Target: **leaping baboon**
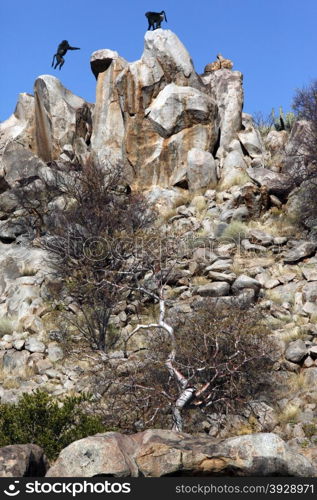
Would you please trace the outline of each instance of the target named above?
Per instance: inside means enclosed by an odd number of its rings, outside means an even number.
[[[56,63],[54,67],[54,69],[56,69],[58,65],[60,70],[65,61],[63,57],[67,52],[69,50],[80,50],[80,48],[76,47],[71,47],[68,42],[67,40],[63,40],[59,45],[56,53],[53,57],[52,66],[54,65],[54,61],[56,57]]]
[[[153,30],[160,28],[161,28],[161,22],[165,19],[166,23],[167,21],[167,20],[165,12],[164,10],[159,13],[153,12],[146,12],[145,15],[147,17],[148,21],[148,30],[152,29],[151,28],[152,26]]]

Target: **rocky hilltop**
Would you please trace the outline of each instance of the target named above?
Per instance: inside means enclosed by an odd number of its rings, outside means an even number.
[[[194,242],[181,257],[173,260],[173,272],[166,284],[168,317],[179,316],[185,321],[206,297],[215,308],[220,304],[232,307],[257,304],[265,314],[270,340],[274,347],[271,391],[261,393],[242,414],[217,415],[210,410],[196,425],[195,431],[206,435],[197,437],[165,431],[144,431],[131,437],[115,433],[86,438],[67,447],[47,475],[64,475],[69,453],[73,460],[68,475],[140,475],[192,474],[289,475],[315,475],[317,424],[317,303],[316,242],[313,222],[300,232],[296,219],[308,183],[291,154],[298,147],[305,122],[297,122],[291,130],[261,132],[254,124],[251,116],[243,112],[242,73],[232,70],[232,62],[223,58],[206,66],[204,74],[198,75],[188,52],[175,34],[168,30],[158,29],[145,34],[144,52],[140,60],[129,64],[117,52],[106,49],[98,50],[91,55],[91,69],[97,80],[95,104],[88,103],[64,87],[58,79],[50,75],[41,75],[35,82],[33,95],[21,94],[14,114],[0,125],[0,356],[1,402],[15,403],[22,394],[40,388],[55,396],[92,390],[103,405],[103,391],[95,389],[105,361],[97,356],[66,352],[58,320],[60,309],[53,292],[61,285],[53,274],[47,252],[41,243],[46,234],[26,223],[21,193],[26,187],[38,190],[39,200],[47,179],[53,179],[57,168],[68,181],[79,166],[89,163],[121,169],[124,187],[142,194],[160,210],[160,232]],[[112,312],[110,324],[124,336],[129,335],[141,317],[146,320],[154,313],[146,308],[146,302],[125,295]],[[121,348],[106,354],[119,378],[130,374],[139,358],[127,355]],[[80,469],[81,455],[91,447],[96,451],[102,467]],[[60,195],[50,201],[50,210],[64,210],[69,200]],[[11,473],[6,468],[2,475],[25,474],[27,450],[18,448],[17,455],[23,454],[23,465]],[[133,349],[144,347],[144,331],[133,338]],[[239,453],[247,441],[250,455],[243,464]],[[77,314],[76,305],[70,296],[64,303],[72,314]],[[110,464],[107,450],[111,450],[115,464]],[[253,457],[263,457],[262,462],[253,462]],[[4,456],[15,452],[4,448]]]

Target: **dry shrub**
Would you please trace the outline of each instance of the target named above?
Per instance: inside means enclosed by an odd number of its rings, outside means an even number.
[[[57,300],[63,301],[63,295],[72,298],[80,314],[68,314],[68,320],[89,343],[93,349],[108,350],[113,344],[113,339],[109,338],[109,319],[114,307],[122,298],[122,294],[135,278],[135,268],[142,267],[140,260],[143,256],[138,243],[138,239],[143,230],[153,222],[155,215],[141,195],[128,192],[122,187],[121,171],[119,167],[108,168],[100,167],[92,163],[88,163],[72,176],[72,182],[57,180],[58,186],[72,202],[66,209],[61,210],[55,209],[46,222],[46,235],[42,245],[50,254],[57,277],[64,283],[64,290],[58,294]]]
[[[267,373],[273,364],[269,356],[273,346],[268,339],[268,332],[262,321],[260,313],[255,307],[247,310],[223,307],[217,309],[212,301],[204,300],[193,315],[184,321],[183,318],[174,318],[180,325],[176,330],[176,355],[173,364],[176,370],[190,381],[190,387],[195,388],[195,395],[183,411],[184,431],[194,430],[198,420],[207,412],[238,413],[246,402],[258,395],[263,385],[267,391]],[[178,385],[167,369],[166,362],[172,347],[163,331],[148,329],[148,345],[142,352],[142,356],[133,354],[119,369],[120,376],[106,367],[103,384],[107,405],[104,415],[106,425],[116,425],[123,430],[129,432],[152,427],[166,428],[172,426],[172,412],[180,393]],[[99,380],[98,387],[103,383]]]

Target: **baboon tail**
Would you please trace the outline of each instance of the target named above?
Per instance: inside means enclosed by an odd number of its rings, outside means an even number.
[[[165,20],[167,22],[166,14],[165,11],[163,11]]]

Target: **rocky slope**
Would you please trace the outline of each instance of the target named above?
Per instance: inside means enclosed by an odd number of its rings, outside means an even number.
[[[160,208],[162,232],[177,236],[184,245],[175,262],[173,277],[165,289],[174,302],[168,314],[190,315],[202,297],[211,297],[217,304],[258,303],[264,310],[275,346],[274,395],[264,396],[252,406],[257,420],[251,424],[250,414],[217,418],[211,413],[197,430],[218,439],[244,432],[275,432],[287,440],[292,448],[314,461],[317,438],[317,327],[316,323],[317,303],[316,242],[311,234],[299,233],[294,223],[302,188],[295,188],[293,162],[285,161],[284,150],[292,151],[298,142],[302,124],[296,124],[291,133],[272,131],[264,138],[254,126],[250,116],[242,112],[243,102],[242,74],[227,67],[207,65],[204,75],[197,74],[187,51],[173,32],[159,29],[146,34],[144,52],[140,60],[130,64],[113,51],[105,49],[94,52],[91,58],[91,68],[97,80],[96,104],[89,104],[63,87],[58,79],[50,75],[42,75],[35,81],[34,96],[21,94],[14,115],[0,125],[0,246],[1,250],[0,293],[0,320],[1,402],[15,402],[21,393],[41,387],[57,396],[70,391],[80,392],[92,386],[95,374],[102,370],[102,363],[65,356],[56,321],[58,311],[51,292],[56,285],[38,238],[23,223],[18,193],[22,186],[36,184],[41,192],[41,182],[53,175],[56,164],[67,173],[70,167],[91,159],[101,165],[120,165],[124,172],[126,183],[134,190],[140,189]],[[110,321],[124,334],[130,333],[138,319],[128,300],[122,300]],[[110,354],[115,369],[122,374],[129,368],[121,350]],[[207,454],[208,472],[215,471],[219,464],[215,454]],[[310,475],[307,463],[304,474],[300,465],[296,475]],[[168,473],[175,473],[180,470],[175,466]],[[64,200],[56,199],[52,203],[60,204]],[[142,335],[134,341],[142,343]],[[254,470],[245,468],[247,474]]]

